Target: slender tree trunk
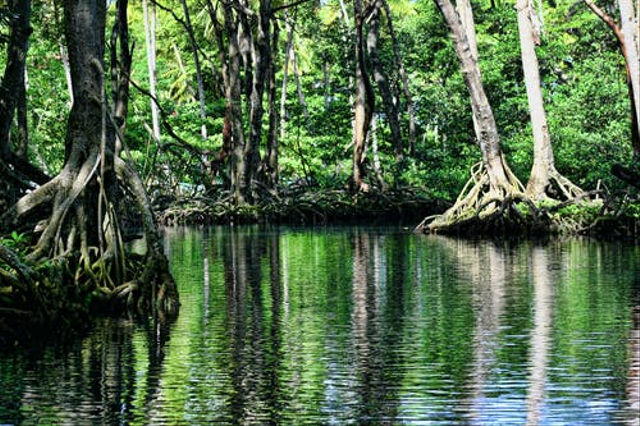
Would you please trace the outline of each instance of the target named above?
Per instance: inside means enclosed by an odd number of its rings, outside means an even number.
[[[323,62],[322,67],[323,71],[324,99],[324,104],[325,112],[329,111],[330,103],[330,82],[328,66],[325,52],[323,52]]]
[[[69,108],[74,104],[73,89],[71,75],[68,54],[68,50],[61,39],[59,42],[60,53],[63,66],[65,74],[65,79],[67,84],[67,88],[69,95]]]
[[[267,182],[270,188],[275,189],[278,182],[278,133],[278,112],[276,100],[277,96],[276,89],[276,60],[273,56],[268,69],[268,98],[267,96],[268,112],[269,128],[266,147],[266,152],[265,167]],[[272,52],[278,52],[278,48],[279,28],[275,20],[271,44]]]
[[[145,39],[149,85],[149,92],[154,99],[150,100],[150,104],[152,119],[152,136],[157,142],[161,141],[161,133],[159,109],[155,99],[157,99],[156,90],[157,77],[156,72],[156,30],[157,20],[155,4],[148,5],[148,0],[142,0],[144,20]]]
[[[391,37],[395,59],[402,82],[402,89],[407,105],[407,112],[409,120],[409,150],[412,157],[415,153],[416,137],[415,115],[413,107],[413,103],[409,87],[408,78],[400,53],[399,43],[394,29],[392,16],[390,8],[386,0],[381,0],[387,17],[387,25]]]
[[[129,99],[129,85],[130,73],[132,62],[132,50],[129,45],[129,32],[127,8],[128,8],[128,0],[117,0],[116,5],[117,11],[111,38],[111,76],[113,111],[112,115],[117,126],[116,143],[116,155],[119,155],[123,145],[124,140],[121,140],[124,134],[128,115]]]
[[[28,148],[29,144],[28,117],[27,94],[28,86],[27,69],[25,65],[25,84],[18,90],[17,97],[16,116],[17,114],[17,139],[15,145],[16,155],[23,160],[27,161]]]
[[[221,176],[223,183],[223,188],[227,190],[231,190],[230,158],[233,149],[231,125],[232,113],[230,98],[226,95],[230,85],[228,49],[225,43],[225,29],[218,19],[218,15],[217,7],[222,3],[217,3],[215,8],[211,0],[207,0],[207,6],[209,15],[215,31],[218,50],[218,56],[221,66],[222,90],[226,100],[224,123],[223,122],[222,136],[223,144],[215,159],[212,160],[211,165],[212,173]]]
[[[294,16],[291,20],[288,11],[285,11],[285,27],[287,38],[283,68],[282,87],[280,105],[280,138],[284,139],[286,132],[286,125],[287,117],[286,108],[287,90],[289,71],[289,64],[291,63],[293,54],[293,39],[296,17],[297,13],[294,12]]]
[[[226,90],[226,96],[229,107],[227,112],[232,150],[230,180],[230,187],[234,202],[237,206],[245,203],[245,170],[246,166],[244,153],[245,149],[241,93],[242,89],[242,83],[240,79],[240,64],[239,27],[235,17],[232,3],[223,5],[225,17],[225,28],[228,40],[228,53],[227,76],[228,84]]]
[[[632,95],[630,98],[632,101],[632,110],[635,114],[636,133],[640,135],[640,120],[638,116],[640,113],[640,1],[636,0],[637,10],[634,11],[634,5],[632,0],[618,0],[621,22],[620,26],[624,41],[624,45],[626,52],[627,65]],[[636,151],[636,155],[640,154]]]
[[[629,57],[629,51],[624,34],[620,26],[616,23],[614,19],[600,8],[591,0],[584,0],[590,9],[604,22],[608,25],[615,35],[620,47],[621,52],[625,61],[625,66],[629,100],[631,105],[631,125],[632,145],[635,158],[640,158],[640,111],[638,105],[638,100],[634,92],[632,77],[631,64],[632,58]],[[640,8],[640,3],[638,4]],[[636,61],[638,60],[636,56]]]
[[[354,0],[354,8],[356,39],[355,53],[356,59],[355,81],[356,91],[354,109],[353,148],[353,170],[352,174],[354,187],[355,191],[369,192],[369,186],[364,180],[366,173],[364,161],[367,136],[371,123],[375,100],[365,63],[363,26],[365,18],[361,0]]]
[[[305,97],[304,92],[302,88],[301,77],[298,66],[298,56],[295,50],[293,50],[292,55],[292,63],[293,71],[298,97],[298,101],[302,110],[303,115],[305,122],[309,122],[309,117],[308,108]]]
[[[531,21],[532,7],[530,0],[518,0],[516,6],[521,49],[521,57],[533,134],[534,158],[533,165],[526,190],[527,194],[534,199],[541,199],[546,198],[546,190],[550,183],[551,173],[554,168],[554,158],[543,101],[537,56],[535,51],[534,34],[534,29]]]
[[[504,193],[506,188],[512,188],[509,182],[501,148],[499,136],[492,110],[483,88],[477,57],[467,35],[472,31],[475,35],[473,28],[465,28],[458,14],[454,8],[450,0],[435,0],[449,28],[455,51],[460,63],[463,77],[471,98],[472,111],[476,125],[477,138],[483,157],[483,163],[488,173],[491,191],[495,193]],[[472,21],[467,24],[472,26]]]
[[[370,22],[369,31],[367,35],[367,50],[372,66],[374,79],[376,82],[386,111],[387,119],[389,123],[396,161],[399,165],[403,160],[403,140],[400,125],[397,101],[397,97],[393,95],[389,83],[389,79],[382,65],[378,52],[379,27],[382,4],[383,0],[374,0],[373,7],[369,21]]]
[[[7,60],[3,77],[0,83],[0,160],[8,158],[11,150],[10,141],[11,128],[20,96],[24,96],[25,84],[25,68],[29,37],[32,31],[30,24],[31,0],[11,0],[9,4],[10,11],[12,15],[10,23],[10,32],[7,55]]]
[[[182,5],[185,18],[185,25],[189,39],[194,61],[198,92],[198,98],[200,106],[200,119],[202,120],[201,131],[201,136],[203,140],[207,140],[207,130],[206,121],[207,117],[206,110],[206,104],[202,71],[198,50],[198,46],[193,31],[189,9],[186,0],[181,0]]]

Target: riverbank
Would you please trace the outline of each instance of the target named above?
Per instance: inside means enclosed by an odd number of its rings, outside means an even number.
[[[399,190],[375,191],[355,194],[347,190],[319,189],[271,194],[258,203],[235,206],[228,195],[184,197],[163,196],[155,200],[154,206],[159,224],[166,226],[182,225],[257,224],[289,224],[314,226],[340,223],[345,224],[365,223],[369,225],[399,224],[414,229],[452,206],[449,201],[427,196],[418,188],[404,188]],[[577,235],[608,239],[623,238],[637,238],[640,234],[640,196],[626,192],[611,194],[601,194],[589,199],[534,205],[528,201],[513,199],[505,201],[492,217],[483,218],[478,214],[441,233],[458,236],[489,236],[501,238],[536,236]]]
[[[363,221],[371,225],[397,223],[413,227],[425,217],[444,210],[450,205],[446,201],[424,195],[418,188],[403,188],[398,190],[376,191],[355,194],[347,190],[331,189],[317,189],[301,191],[287,191],[279,193],[269,193],[256,203],[237,206],[232,203],[230,198],[225,192],[211,196],[179,197],[162,196],[155,200],[154,205],[159,224],[167,226],[182,225],[243,224],[268,223],[273,224],[322,225],[336,223],[355,223]]]

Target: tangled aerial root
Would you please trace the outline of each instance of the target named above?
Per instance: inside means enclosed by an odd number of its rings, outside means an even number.
[[[515,207],[517,203],[533,204],[524,194],[524,190],[521,184],[511,172],[507,170],[507,182],[503,182],[499,187],[491,188],[489,175],[482,163],[478,163],[471,169],[471,177],[466,184],[454,205],[442,214],[427,217],[414,229],[418,232],[425,233],[453,233],[469,231],[477,231],[486,232],[493,228],[502,226],[506,224],[503,219],[512,216],[517,220],[512,222],[515,224],[523,218]]]
[[[606,205],[600,197],[604,192],[599,190],[588,192],[582,190],[553,169],[550,177],[555,190],[565,201],[561,202],[551,198],[535,201],[526,194],[524,188],[511,172],[507,170],[507,182],[502,184],[497,188],[491,188],[488,173],[480,162],[472,168],[470,178],[453,206],[442,214],[427,217],[414,229],[418,233],[447,233],[473,235],[487,235],[512,233],[516,235],[557,234],[578,234],[588,232],[601,215],[607,214]]]

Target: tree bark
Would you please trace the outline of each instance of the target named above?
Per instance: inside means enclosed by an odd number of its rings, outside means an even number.
[[[298,98],[299,105],[300,105],[305,122],[309,123],[309,117],[308,108],[305,97],[304,92],[302,89],[301,77],[298,66],[298,55],[294,49],[292,52],[292,65]]]
[[[232,3],[224,3],[225,29],[228,41],[227,68],[227,75],[225,79],[228,81],[226,93],[228,107],[229,136],[232,148],[230,180],[230,189],[235,205],[241,205],[245,203],[245,182],[246,166],[244,153],[245,147],[241,93],[242,89],[240,75],[240,66],[239,27],[234,14]]]
[[[362,0],[354,0],[355,32],[356,30],[355,49],[356,62],[355,69],[355,91],[353,141],[353,170],[352,174],[354,189],[355,191],[369,192],[369,185],[364,181],[366,174],[366,170],[364,162],[367,135],[370,128],[373,112],[375,105],[375,101],[365,61],[364,30],[364,22],[365,18],[362,4]]]
[[[384,8],[387,18],[387,25],[391,37],[395,59],[402,82],[402,88],[406,103],[407,112],[409,120],[409,151],[412,156],[415,154],[416,137],[416,132],[415,117],[412,98],[409,87],[408,78],[400,53],[400,49],[399,45],[393,24],[392,14],[389,6],[387,0],[382,0],[382,4]]]
[[[147,0],[142,0],[144,21],[145,39],[149,85],[149,92],[152,97],[150,104],[152,119],[152,136],[157,142],[161,141],[161,133],[159,109],[155,99],[157,98],[156,91],[157,76],[156,73],[156,23],[157,21],[155,5],[153,1],[150,7]]]
[[[626,38],[621,27],[617,24],[613,18],[601,9],[591,0],[584,0],[590,9],[604,22],[608,25],[615,35],[625,62],[625,66],[629,100],[631,105],[631,139],[635,159],[640,158],[640,111],[639,100],[634,90],[632,70],[633,66],[633,60],[637,63],[639,59],[637,55],[633,58],[633,54],[628,47]],[[638,28],[638,18],[636,15],[636,28]],[[640,34],[635,38],[640,40]]]
[[[132,49],[129,45],[129,36],[128,15],[127,11],[128,5],[128,0],[117,0],[116,5],[117,10],[111,37],[111,75],[112,97],[113,107],[111,112],[117,126],[115,156],[120,154],[124,142],[121,138],[125,131],[129,105],[129,84],[132,61]]]
[[[28,115],[27,92],[28,86],[27,73],[27,69],[25,65],[25,84],[18,89],[16,110],[17,120],[17,137],[15,145],[16,155],[18,157],[27,162],[27,159],[29,142],[28,119]]]
[[[627,65],[629,69],[629,77],[630,77],[636,114],[640,111],[640,17],[640,4],[636,0],[638,10],[634,10],[634,5],[632,0],[618,0],[621,22],[621,28],[626,47],[628,60]],[[635,120],[640,124],[640,120]]]
[[[207,130],[206,121],[207,117],[206,110],[206,104],[203,79],[202,74],[202,70],[198,51],[198,47],[192,27],[189,9],[186,0],[181,0],[182,5],[185,18],[185,27],[189,39],[195,66],[198,93],[198,97],[200,108],[200,119],[202,120],[201,131],[201,136],[203,140],[207,140]]]
[[[279,134],[278,129],[279,122],[278,117],[276,85],[276,60],[273,56],[268,68],[268,98],[267,96],[269,128],[266,146],[265,165],[265,172],[268,186],[272,189],[276,188],[279,180],[278,171],[279,142],[278,139]],[[279,28],[276,21],[274,21],[274,28],[272,34],[272,52],[278,52],[278,48]]]
[[[248,162],[245,183],[246,187],[251,189],[250,195],[252,200],[258,199],[255,182],[258,178],[257,174],[260,164],[260,143],[262,135],[262,127],[264,112],[263,97],[264,99],[265,82],[272,59],[271,46],[271,0],[260,0],[259,11],[257,15],[257,34],[251,38],[253,42],[251,47],[252,86],[249,101],[250,108],[249,119],[249,140],[245,147],[245,157]]]
[[[378,54],[378,46],[380,18],[383,0],[374,0],[373,7],[369,21],[369,30],[367,36],[367,49],[372,67],[374,80],[377,84],[386,112],[387,118],[391,132],[392,142],[397,163],[400,164],[403,158],[403,140],[400,125],[397,97],[392,94],[387,74],[383,67],[382,63]]]
[[[25,68],[29,37],[32,32],[30,22],[31,4],[30,0],[11,0],[9,6],[11,14],[10,31],[7,54],[7,60],[3,77],[0,86],[0,160],[8,158],[11,150],[10,133],[16,109],[19,103],[20,95],[24,95],[25,85]]]
[[[534,34],[534,29],[531,21],[532,7],[530,0],[518,0],[516,6],[521,49],[521,57],[533,134],[534,158],[530,177],[526,189],[527,195],[536,200],[546,198],[546,190],[550,183],[551,172],[554,168],[554,158],[543,101],[537,56],[535,51]]]
[[[286,109],[287,89],[289,73],[289,65],[292,61],[293,53],[293,38],[296,14],[294,10],[294,17],[290,19],[288,12],[285,11],[285,26],[287,37],[287,41],[285,49],[285,56],[283,66],[282,88],[281,92],[280,109],[280,138],[284,139],[286,132],[286,122],[287,116]]]
[[[74,101],[68,120],[65,142],[65,161],[63,169],[55,178],[26,195],[1,218],[2,225],[13,224],[22,220],[36,221],[41,218],[38,243],[25,260],[32,262],[55,258],[68,263],[61,273],[62,281],[56,285],[75,284],[79,298],[91,293],[95,295],[109,294],[114,304],[122,302],[121,295],[133,295],[136,307],[146,306],[154,313],[175,314],[179,303],[175,283],[170,275],[148,199],[137,173],[115,154],[116,123],[107,106],[104,63],[105,47],[106,3],[98,0],[64,0],[65,36],[69,52],[69,61]],[[131,282],[125,282],[128,276],[120,220],[122,212],[118,210],[118,198],[132,194],[138,215],[136,217],[144,229],[147,247],[143,273]],[[126,22],[126,1],[120,0],[118,19]],[[130,53],[127,42],[125,52]]]
[[[454,8],[450,0],[435,0],[450,30],[451,36],[456,54],[459,60],[464,81],[470,95],[473,115],[476,123],[476,130],[478,142],[482,153],[484,166],[488,173],[491,192],[498,193],[504,193],[506,188],[511,188],[505,167],[499,136],[493,113],[483,88],[477,57],[467,35],[471,30],[475,35],[475,30],[471,28],[465,28],[458,14]],[[472,21],[468,25],[473,25]]]

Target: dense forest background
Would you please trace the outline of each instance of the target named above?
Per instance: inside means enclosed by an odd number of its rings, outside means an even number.
[[[257,201],[262,191],[299,186],[328,189],[347,188],[352,180],[353,140],[357,25],[353,5],[339,1],[291,1],[233,2],[148,0],[128,2],[132,86],[125,133],[126,145],[151,194],[210,195],[229,191],[234,147],[225,138],[239,116],[245,145],[253,147],[241,154],[253,166],[248,183],[242,185],[241,202]],[[365,45],[376,34],[375,47],[365,52],[375,104],[364,153],[365,181],[374,189],[413,188],[428,197],[453,201],[469,177],[469,169],[482,158],[477,147],[469,99],[445,22],[433,1],[376,1],[376,14],[365,16]],[[624,184],[610,174],[613,163],[629,164],[632,157],[630,107],[623,57],[614,34],[582,1],[535,2],[541,28],[537,51],[546,112],[558,170],[581,188],[622,188]],[[30,41],[26,61],[26,134],[19,125],[12,126],[11,140],[15,150],[25,153],[29,161],[53,177],[61,170],[64,159],[64,141],[71,100],[66,70],[67,62],[62,6],[53,0],[32,4]],[[516,13],[513,2],[491,1],[473,2],[480,65],[484,86],[493,109],[506,158],[517,176],[525,180],[531,171],[533,146],[520,51]],[[11,17],[10,3],[3,3],[2,41],[7,42]],[[617,3],[606,1],[599,6],[614,18],[618,16]],[[113,29],[116,3],[109,3],[107,33]],[[118,49],[116,38],[107,36],[107,57]]]
[[[0,86],[0,329],[15,335],[24,325],[85,324],[92,312],[134,311],[161,322],[178,314],[179,299],[157,224],[289,220],[377,219],[384,214],[396,219],[425,218],[415,229],[422,232],[499,233],[503,235],[602,233],[609,235],[637,235],[640,212],[636,189],[640,182],[636,159],[640,155],[639,0],[554,2],[526,0],[503,2],[372,0],[335,1],[283,0],[131,0],[70,0],[54,1],[9,0],[0,3],[0,43],[7,49],[0,66],[4,70]]]

